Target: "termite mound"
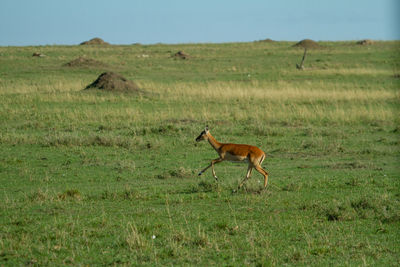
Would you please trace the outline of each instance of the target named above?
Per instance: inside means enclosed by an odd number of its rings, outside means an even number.
[[[189,54],[188,54],[183,51],[179,51],[172,56],[176,59],[188,59],[190,58]]]
[[[104,72],[93,82],[87,86],[84,90],[93,89],[97,89],[107,91],[116,92],[137,93],[141,93],[141,90],[137,84],[116,73],[112,72]]]
[[[96,38],[98,37],[91,39],[92,40],[85,41],[79,44],[82,45],[111,45],[100,38]]]

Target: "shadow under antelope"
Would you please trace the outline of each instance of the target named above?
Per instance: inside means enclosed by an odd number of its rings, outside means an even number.
[[[206,139],[209,143],[215,150],[218,154],[219,158],[212,160],[210,164],[205,168],[199,172],[199,176],[203,174],[207,169],[211,167],[214,178],[218,181],[218,179],[215,173],[214,166],[216,164],[226,160],[234,162],[248,162],[248,168],[247,173],[243,181],[239,184],[238,189],[240,189],[246,181],[246,180],[250,178],[253,168],[257,170],[257,171],[264,176],[264,188],[268,187],[267,186],[268,178],[268,173],[260,166],[265,158],[265,153],[260,149],[258,147],[244,144],[220,143],[213,137],[209,131],[208,127],[206,127],[195,140],[198,142]]]

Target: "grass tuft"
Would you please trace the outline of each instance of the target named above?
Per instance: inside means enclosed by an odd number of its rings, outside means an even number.
[[[58,194],[58,198],[62,200],[73,199],[77,200],[81,200],[82,196],[78,189],[69,189],[62,193]]]

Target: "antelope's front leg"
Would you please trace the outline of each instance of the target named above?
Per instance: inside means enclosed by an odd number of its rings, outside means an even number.
[[[212,160],[211,164],[212,168],[212,173],[214,177],[216,180],[217,182],[218,180],[218,179],[215,173],[214,166],[214,165],[223,161],[225,159],[221,158],[217,158],[219,159]]]
[[[208,166],[199,172],[198,176],[202,175],[206,170],[212,166],[211,162]]]
[[[218,181],[218,179],[215,173],[214,166],[214,164],[218,163],[224,160],[221,158],[216,159],[212,160],[210,164],[205,168],[201,171],[200,171],[198,175],[200,176],[203,173],[209,168],[212,167],[212,173],[215,179]]]

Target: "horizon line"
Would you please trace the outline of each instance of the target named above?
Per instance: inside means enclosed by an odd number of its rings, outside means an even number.
[[[109,43],[105,41],[107,44],[95,44],[83,45],[84,46],[104,46],[111,45],[119,46],[144,45],[181,45],[204,44],[220,44],[241,43],[247,43],[266,42],[264,43],[272,42],[270,43],[277,42],[298,42],[309,39],[318,42],[355,42],[365,40],[369,40],[379,42],[393,42],[400,41],[400,39],[373,39],[369,38],[348,40],[315,40],[308,38],[302,39],[297,41],[291,40],[276,40],[268,38],[264,39],[249,41],[237,41],[215,42],[189,42],[173,43],[165,42],[143,43],[138,42],[132,43]],[[82,43],[70,44],[63,44],[59,43],[49,44],[39,44],[17,45],[4,45],[0,44],[0,47],[29,47],[52,46],[79,46],[83,44]],[[95,38],[99,38],[100,37],[95,37],[86,41],[89,41]]]

